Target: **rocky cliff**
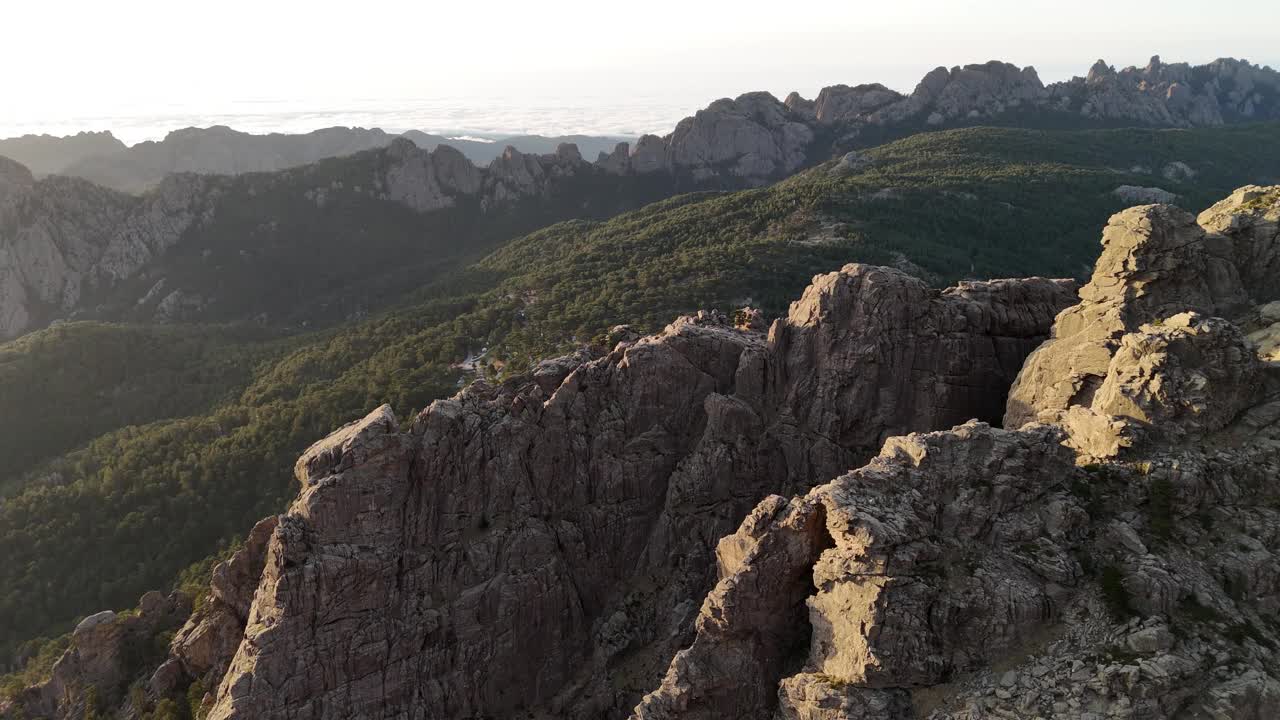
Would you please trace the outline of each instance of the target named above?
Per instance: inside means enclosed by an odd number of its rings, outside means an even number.
[[[717,186],[743,187],[762,184],[855,148],[929,128],[979,124],[1195,127],[1280,119],[1280,72],[1228,57],[1203,65],[1165,63],[1154,56],[1146,67],[1115,69],[1099,59],[1085,76],[1045,86],[1034,69],[997,61],[932,70],[906,95],[879,84],[824,87],[813,101],[792,92],[782,103],[766,91],[717,100],[681,122],[666,136],[648,135],[597,153],[605,138],[584,138],[601,169],[622,174],[670,173]],[[128,192],[140,192],[155,186],[170,173],[235,174],[281,170],[391,144],[398,137],[379,129],[332,127],[304,134],[250,134],[216,126],[176,130],[162,141],[144,142],[127,149],[107,133],[83,133],[72,138],[26,137],[0,141],[0,152],[26,164],[39,174],[65,173]],[[411,131],[402,135],[427,151],[451,142],[480,165],[500,161],[506,144],[529,154],[544,155],[557,144],[557,138],[514,137],[500,143],[472,143]]]
[[[219,187],[194,176],[173,176],[145,198],[137,198],[96,186],[81,179],[57,176],[34,182],[26,168],[11,163],[0,181],[0,338],[11,337],[65,315],[80,306],[85,296],[130,276],[176,243],[190,226],[208,217],[218,199]]]
[[[1267,718],[1280,714],[1278,545],[1280,374],[1234,324],[1257,322],[1256,304],[1272,298],[1271,282],[1250,282],[1251,257],[1270,257],[1280,216],[1280,188],[1245,188],[1196,219],[1168,205],[1134,208],[1111,219],[1094,279],[1080,292],[1081,302],[1058,315],[1051,339],[1029,358],[1009,398],[1004,431],[976,421],[950,430],[891,439],[872,463],[793,499],[769,497],[717,549],[719,583],[703,602],[694,642],[675,656],[660,686],[635,708],[634,718],[984,718],[988,717]]]
[[[147,688],[151,702],[200,682],[211,718],[489,717],[782,718],[807,720],[988,717],[1269,718],[1280,712],[1280,581],[1274,554],[1280,541],[1280,373],[1250,338],[1275,333],[1274,274],[1265,272],[1276,248],[1280,189],[1249,187],[1195,218],[1167,205],[1133,208],[1111,219],[1093,280],[1076,295],[1067,284],[1038,279],[967,284],[938,293],[896,270],[856,265],[820,277],[766,334],[751,311],[735,327],[713,313],[681,318],[656,336],[636,339],[620,327],[617,347],[554,359],[501,386],[477,384],[402,425],[385,406],[312,446],[296,464],[300,494],[286,514],[259,523],[240,552],[214,572],[210,597],[179,632]]]
[[[214,253],[234,235],[245,233],[244,223],[223,227],[218,222],[257,217],[248,229],[260,236],[259,246],[304,242],[315,236],[290,237],[281,217],[299,205],[298,214],[320,217],[325,209],[360,203],[368,207],[407,208],[421,215],[470,203],[482,210],[470,219],[499,212],[525,199],[546,200],[564,183],[604,173],[584,162],[573,145],[562,145],[556,153],[529,156],[510,147],[487,168],[478,168],[448,145],[427,151],[401,138],[384,148],[346,159],[273,173],[257,173],[234,178],[190,173],[168,175],[156,188],[140,196],[127,195],[73,177],[53,176],[38,180],[22,165],[0,157],[0,340],[95,308],[107,301],[126,309],[130,317],[161,322],[199,318],[201,310],[219,299],[179,284],[160,266],[165,253],[180,246],[187,254]]]
[[[721,99],[681,123],[667,137],[646,136],[633,148],[621,144],[612,154],[601,153],[597,163],[613,171],[644,173],[663,171],[685,172],[701,179],[726,178],[754,184],[787,174],[804,165],[825,161],[846,150],[926,128],[998,122],[1030,126],[1047,124],[1191,127],[1280,119],[1280,72],[1236,59],[1220,59],[1203,66],[1163,62],[1155,56],[1146,67],[1117,70],[1098,60],[1087,76],[1045,86],[1034,69],[997,61],[951,68],[939,67],[927,74],[909,96],[877,84],[827,86],[812,101],[792,92],[782,103],[768,93],[750,93],[733,100]]]
[[[499,386],[475,385],[451,400],[437,402],[404,427],[385,407],[313,446],[296,465],[303,491],[287,514],[259,525],[239,554],[215,573],[212,597],[175,638],[171,659],[151,683],[160,696],[193,679],[210,686],[209,717],[513,717],[525,711],[572,717],[622,716],[659,678],[668,659],[687,640],[698,599],[714,582],[712,549],[763,496],[776,489],[800,491],[874,455],[885,437],[999,414],[1004,392],[1024,357],[1044,338],[1053,316],[1073,299],[1071,284],[1039,279],[974,283],[939,292],[896,270],[852,265],[816,281],[767,334],[753,321],[736,328],[714,313],[679,319],[656,337],[625,339],[602,357],[584,353],[542,363],[530,376]]]

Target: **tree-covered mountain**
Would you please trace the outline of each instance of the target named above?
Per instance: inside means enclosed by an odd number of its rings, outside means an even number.
[[[106,607],[129,607],[144,590],[168,585],[185,566],[206,556],[293,496],[289,470],[300,450],[338,425],[388,401],[401,416],[449,394],[478,375],[495,380],[526,370],[538,359],[605,336],[615,324],[651,331],[683,311],[756,305],[770,316],[780,313],[815,274],[855,260],[894,265],[945,282],[966,277],[1032,275],[1081,276],[1097,255],[1097,232],[1110,214],[1129,204],[1118,189],[1159,187],[1196,209],[1248,182],[1275,182],[1280,164],[1280,125],[1266,124],[1212,129],[1166,130],[1047,131],[977,128],[924,134],[844,157],[767,188],[681,195],[605,221],[562,222],[510,242],[479,260],[424,279],[391,311],[277,344],[229,329],[210,333],[91,323],[55,327],[3,347],[0,381],[7,387],[39,386],[41,367],[60,367],[66,384],[37,393],[0,393],[0,417],[77,416],[85,399],[156,383],[151,397],[90,414],[94,422],[73,431],[49,421],[0,480],[0,557],[0,648],[66,630],[76,618]],[[327,173],[339,165],[324,164],[302,173]]]
[[[0,160],[0,337],[8,337],[66,318],[175,322],[249,322],[284,329],[324,325],[370,312],[445,270],[521,233],[567,218],[606,217],[674,192],[670,179],[609,174],[584,162],[571,145],[546,155],[525,155],[510,149],[483,171],[446,145],[429,152],[401,139],[387,147],[278,172],[223,176],[187,174],[169,176],[157,189],[137,197],[68,177],[35,178],[23,166]]]

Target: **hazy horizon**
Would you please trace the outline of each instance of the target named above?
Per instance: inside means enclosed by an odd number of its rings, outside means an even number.
[[[12,34],[0,50],[5,67],[24,69],[0,77],[6,110],[0,117],[0,136],[108,130],[130,145],[182,127],[224,124],[250,132],[299,132],[336,125],[478,134],[611,135],[666,134],[679,119],[717,99],[763,89],[781,98],[794,89],[811,98],[824,85],[879,82],[907,93],[931,68],[999,60],[1036,67],[1045,83],[1082,75],[1099,56],[1117,67],[1145,64],[1156,53],[1168,61],[1203,63],[1227,55],[1274,67],[1280,62],[1272,31],[1280,22],[1280,6],[1255,0],[1235,4],[1231,13],[1206,14],[1202,3],[1179,0],[1162,4],[1159,12],[1091,0],[1069,4],[1001,0],[969,6],[932,1],[900,2],[887,7],[828,2],[777,4],[749,0],[727,9],[662,0],[639,7],[606,6],[574,0],[539,4],[424,7],[406,0],[372,0],[353,18],[349,3],[229,0],[217,13],[150,0],[122,0],[91,4],[64,0],[10,7]]]

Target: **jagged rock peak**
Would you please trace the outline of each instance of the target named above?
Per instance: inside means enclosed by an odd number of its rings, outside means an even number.
[[[1057,318],[1051,340],[1030,356],[1011,392],[1004,425],[1015,428],[1028,421],[1057,422],[1070,430],[1070,442],[1088,458],[1111,458],[1140,442],[1185,442],[1223,429],[1254,401],[1263,384],[1262,363],[1235,326],[1214,316],[1237,320],[1249,315],[1251,308],[1277,299],[1277,219],[1280,215],[1280,188],[1248,187],[1201,214],[1202,223],[1188,213],[1168,205],[1139,206],[1113,216],[1103,234],[1103,249],[1090,282],[1080,291],[1081,302]]]
[[[1053,316],[1074,297],[1069,285],[1049,280],[974,282],[941,293],[896,270],[852,264],[823,277],[764,335],[760,317],[734,324],[717,312],[679,318],[656,336],[640,338],[619,328],[617,346],[540,363],[531,376],[496,386],[477,384],[426,409],[404,430],[385,407],[314,445],[298,461],[299,496],[284,516],[255,528],[244,550],[217,572],[214,599],[175,638],[170,660],[151,684],[161,688],[176,670],[218,689],[209,697],[209,718],[346,717],[406,713],[432,717],[504,716],[521,708],[569,718],[622,717],[654,684],[691,629],[697,600],[714,584],[713,546],[770,492],[801,492],[876,454],[883,437],[992,412],[988,396],[969,406],[984,386],[1000,397],[1025,354],[1044,338]],[[242,602],[254,571],[259,575],[246,616]],[[911,377],[932,390],[917,394]]]
[[[1248,294],[1228,267],[1213,269],[1206,264],[1217,252],[1275,238],[1255,221],[1274,211],[1271,188],[1241,191],[1211,215],[1235,237],[1209,237],[1187,214],[1164,205],[1135,208],[1113,217],[1093,281],[1081,291],[1081,303],[1058,316],[1053,339],[1029,359],[1010,402],[1010,414],[1025,413],[1025,399],[1055,395],[1026,392],[1036,381],[1054,382],[1045,354],[1065,360],[1068,411],[1005,431],[975,421],[946,431],[892,438],[869,464],[796,498],[767,497],[717,549],[719,581],[703,602],[693,642],[674,657],[662,682],[634,708],[634,720],[721,718],[805,720],[971,720],[988,717],[1082,717],[1103,712],[1113,718],[1266,718],[1280,714],[1280,577],[1273,565],[1280,543],[1280,373],[1260,359],[1231,321],[1190,311],[1164,316],[1179,304],[1237,311]],[[1132,444],[1126,462],[1112,462],[1073,414],[1079,410],[1107,421],[1157,427],[1168,442]],[[1072,368],[1091,364],[1105,366],[1093,389],[1081,395]],[[1238,627],[1251,638],[1233,642],[1228,627]],[[1242,221],[1227,222],[1230,206]]]
[[[870,113],[903,98],[901,94],[878,83],[854,86],[838,85],[823,88],[815,101],[813,110],[817,120],[824,122],[844,121],[864,118]]]
[[[1090,69],[1086,78],[1087,82],[1091,84],[1102,82],[1115,75],[1115,69],[1106,63],[1104,59],[1098,59]]]

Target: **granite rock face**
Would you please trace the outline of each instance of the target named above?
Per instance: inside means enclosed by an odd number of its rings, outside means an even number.
[[[241,553],[258,555],[261,571],[247,616],[240,609],[254,564],[238,555],[215,579],[214,599],[176,637],[169,661],[195,679],[225,674],[210,700],[210,718],[469,717],[541,712],[561,717],[622,717],[659,679],[671,656],[689,639],[698,599],[715,583],[714,546],[770,491],[800,492],[875,454],[884,437],[995,413],[989,393],[1001,399],[1023,357],[1044,337],[1053,316],[1074,299],[1069,283],[1039,279],[968,284],[939,293],[897,270],[852,265],[823,277],[764,335],[753,320],[737,328],[713,312],[679,319],[656,337],[625,339],[605,356],[584,355],[541,364],[532,377],[495,387],[478,384],[427,409],[404,430],[385,407],[310,448],[296,466],[302,492],[262,547],[253,539]]]
[[[861,118],[890,104],[904,99],[901,94],[877,83],[852,87],[842,85],[830,86],[822,89],[815,100],[812,111],[815,119],[820,122],[829,123]]]
[[[1244,188],[1201,215],[1201,222],[1181,210],[1160,204],[1134,208],[1113,216],[1103,235],[1103,250],[1090,283],[1081,290],[1081,303],[1065,311],[1056,322],[1052,339],[1032,354],[1010,394],[1005,426],[1014,427],[1030,421],[1061,423],[1072,429],[1072,442],[1089,457],[1113,457],[1142,439],[1180,442],[1224,428],[1255,399],[1263,380],[1261,361],[1231,319],[1243,324],[1255,307],[1274,300],[1276,280],[1267,270],[1274,266],[1275,218],[1280,215],[1280,188]]]
[[[814,134],[806,119],[812,120],[812,112],[796,112],[767,92],[743,94],[735,99],[721,99],[680,122],[671,134],[665,137],[642,135],[626,157],[622,146],[611,155],[601,155],[598,164],[611,172],[645,174],[660,172],[673,172],[690,175],[696,180],[705,181],[717,177],[730,178],[744,184],[756,184],[794,172],[809,160]]]
[[[876,84],[851,87],[840,85],[824,88],[813,102],[793,92],[784,104],[797,117],[817,131],[835,131],[845,150],[874,141],[888,134],[911,132],[923,127],[950,127],[1003,119],[1034,126],[1040,117],[1053,115],[1102,124],[1122,123],[1167,127],[1200,127],[1280,118],[1280,72],[1236,59],[1221,59],[1205,65],[1165,64],[1156,56],[1146,67],[1117,70],[1099,59],[1086,76],[1044,86],[1033,67],[1022,68],[999,61],[948,68],[939,66],[924,77],[907,97]],[[818,142],[809,152],[808,163],[830,160],[829,148]],[[1180,168],[1165,168],[1165,177],[1173,182],[1189,176]],[[1173,199],[1136,199],[1132,202],[1169,201]]]
[[[79,623],[71,635],[68,648],[54,665],[49,680],[25,690],[13,699],[9,707],[0,700],[0,714],[16,709],[21,717],[82,717],[101,708],[117,706],[124,702],[128,685],[156,652],[159,634],[177,627],[191,611],[190,600],[178,594],[166,596],[150,591],[140,599],[138,613],[125,615],[106,610],[90,616]],[[96,706],[86,711],[86,687],[96,688]]]
[[[909,689],[934,685],[991,661],[1052,615],[1053,602],[1043,575],[1074,585],[1080,571],[1073,558],[1054,545],[1082,536],[1086,514],[1062,503],[1054,487],[1074,471],[1070,452],[1058,442],[1061,432],[1047,426],[1013,434],[973,422],[953,430],[891,439],[872,463],[789,502],[775,496],[765,500],[736,533],[720,542],[720,581],[705,600],[697,622],[697,640],[676,656],[660,687],[637,707],[633,718],[772,718],[780,696],[782,717],[864,717],[839,708],[845,704],[885,707],[876,717],[905,717],[890,711],[909,708]],[[1030,561],[1013,549],[1044,537],[1046,553]],[[792,674],[780,693],[779,681]]]
[[[192,176],[172,176],[146,198],[136,198],[75,179],[56,176],[32,183],[9,181],[9,192],[0,187],[0,338],[8,338],[76,309],[86,295],[131,275],[176,243],[187,229],[207,215],[219,194],[219,187]]]
[[[1117,71],[1100,59],[1087,76],[1052,86],[1052,101],[1090,118],[1135,121],[1153,125],[1190,126],[1222,125],[1226,122],[1256,120],[1276,117],[1275,92],[1280,86],[1280,73],[1236,59],[1220,59],[1203,66],[1192,66],[1187,63],[1165,63],[1157,55],[1143,68],[1130,67]]]
[[[1230,320],[1201,313],[1238,312],[1256,302],[1220,249],[1245,245],[1269,208],[1235,201],[1208,215],[1239,235],[1211,240],[1190,215],[1162,205],[1136,208],[1113,218],[1093,281],[1081,291],[1081,303],[1059,315],[1052,340],[1028,360],[1010,399],[1006,431],[976,421],[945,431],[891,438],[871,463],[792,499],[768,497],[718,549],[718,583],[703,601],[694,641],[675,656],[662,682],[636,706],[632,718],[881,719],[976,720],[989,717],[1266,718],[1279,713],[1280,577],[1273,562],[1280,547],[1280,441],[1280,377]],[[1074,416],[1080,412],[1153,429],[1146,441],[1126,446],[1122,461],[1102,451]],[[1103,364],[1096,388],[1080,397],[1077,380],[1053,387],[1053,369],[1066,373]],[[1024,421],[1031,406],[1044,409],[1051,424]]]

